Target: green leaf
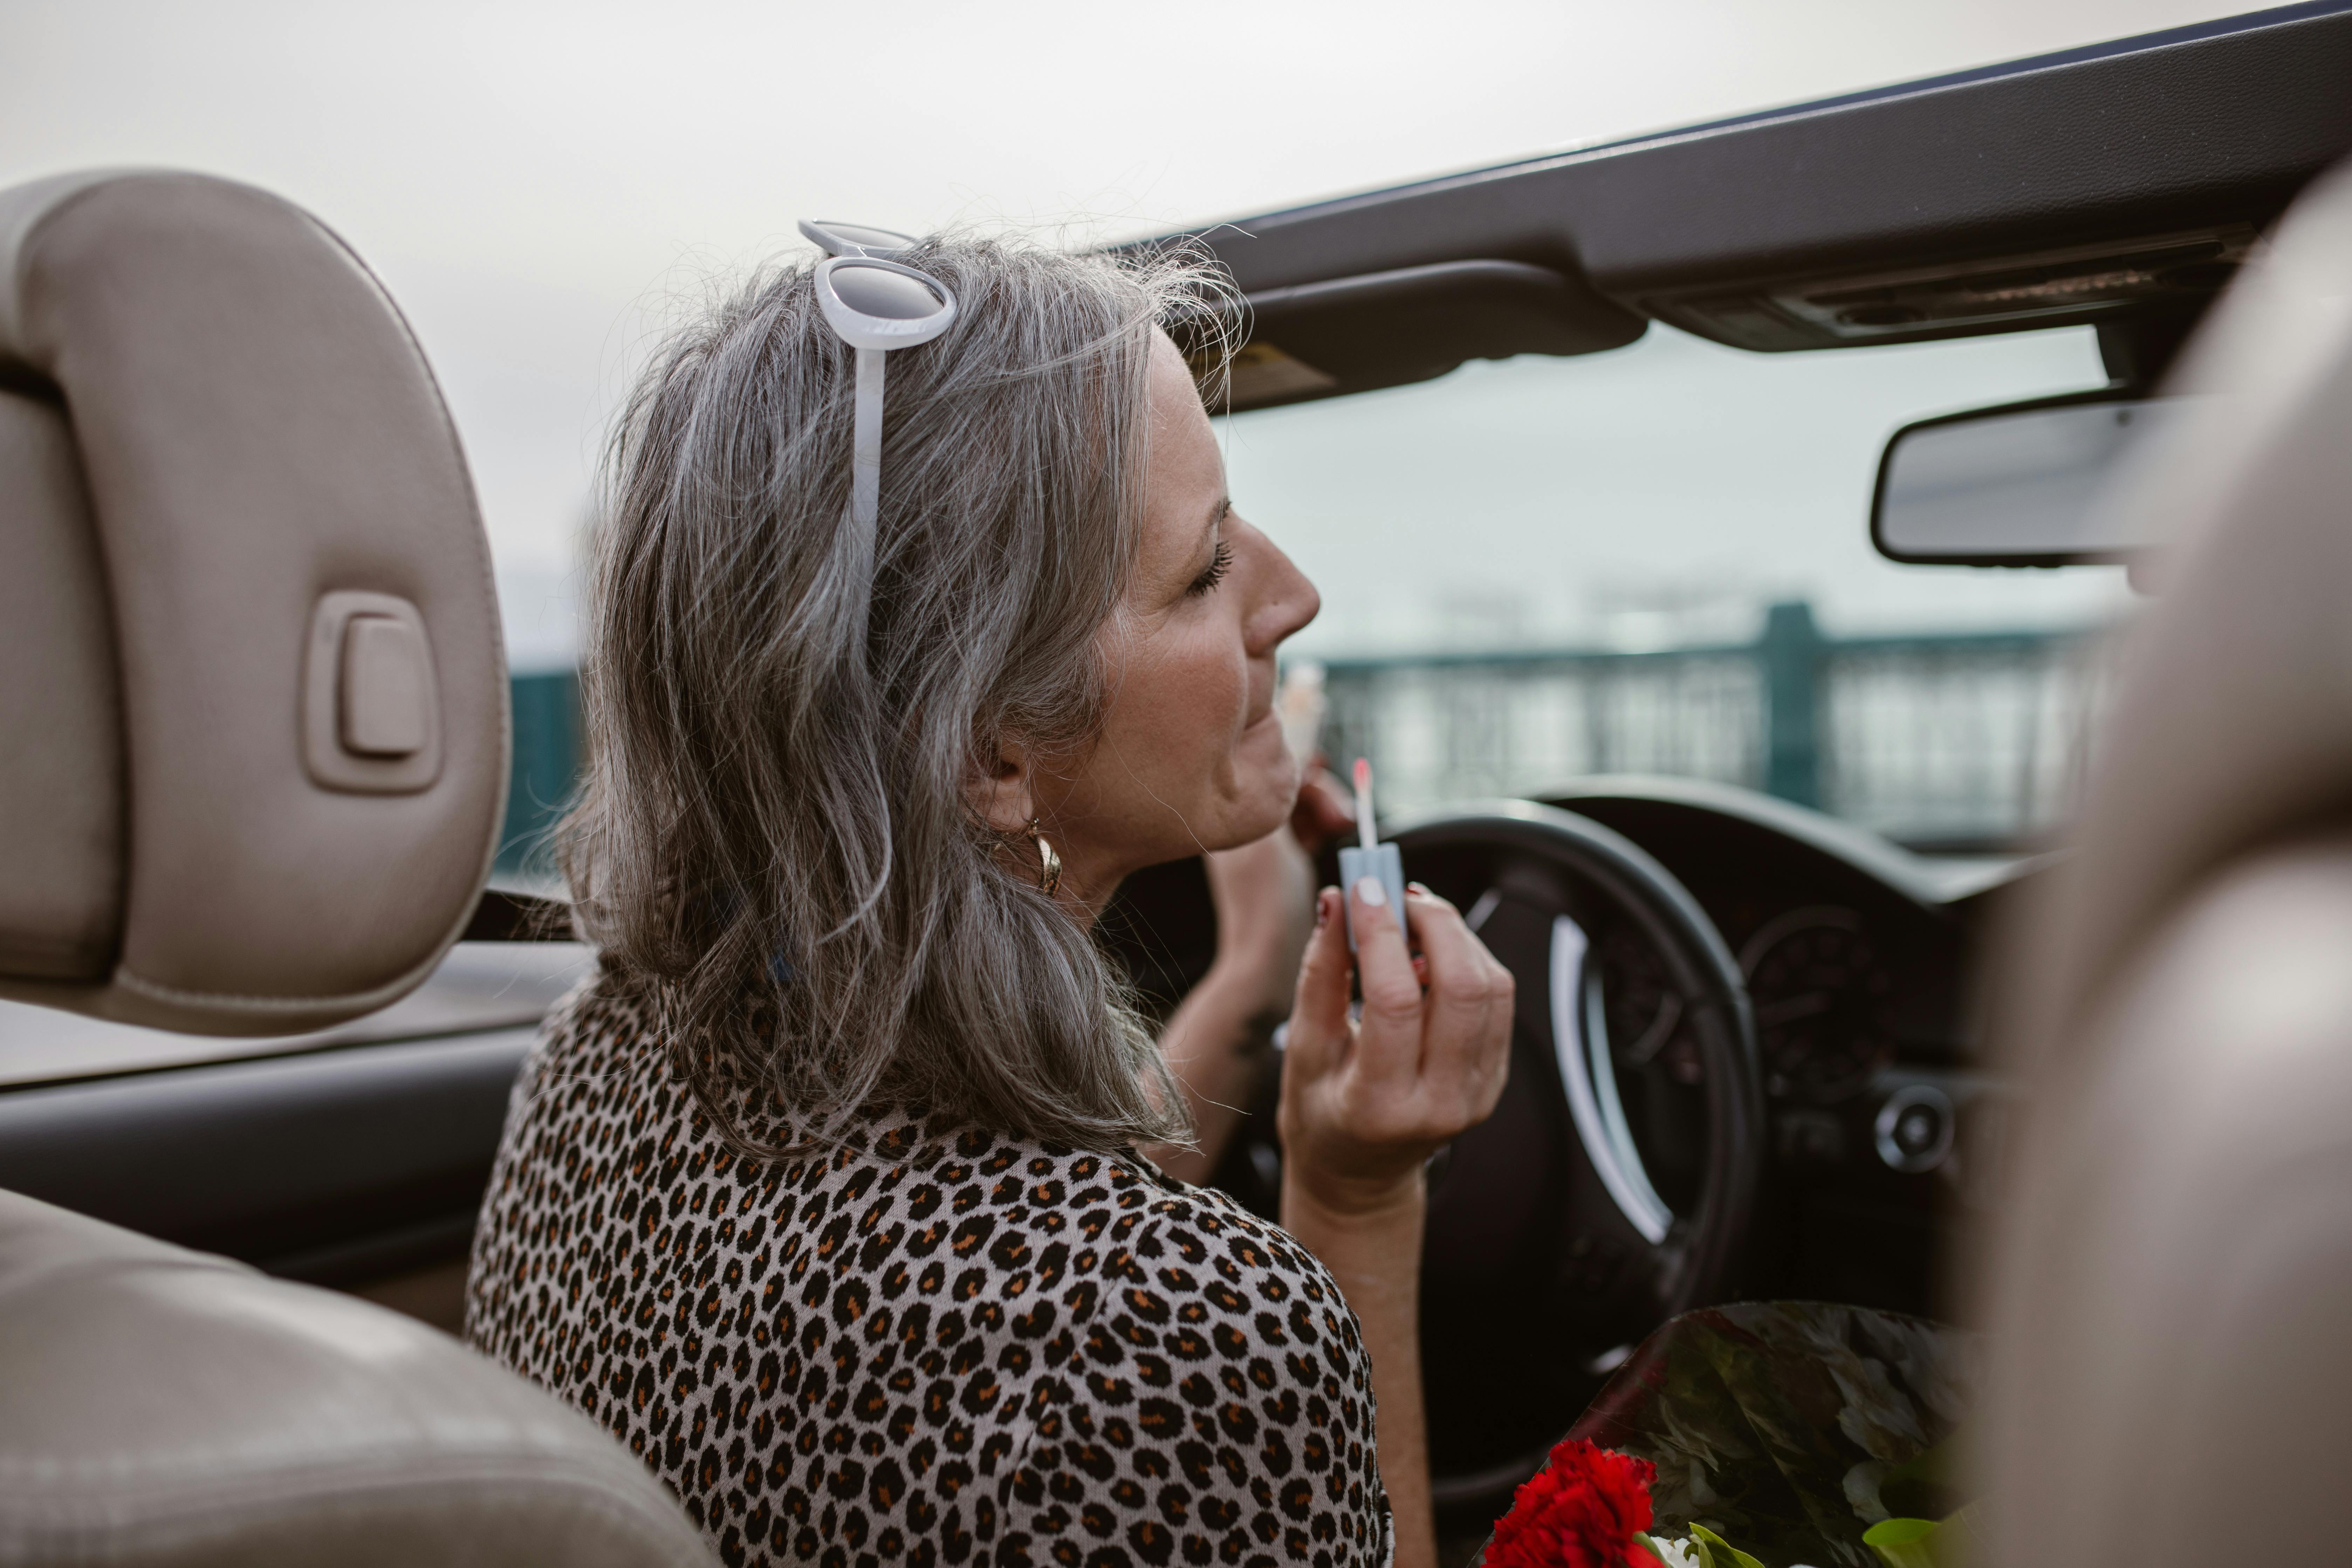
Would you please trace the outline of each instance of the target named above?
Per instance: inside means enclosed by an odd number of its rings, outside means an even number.
[[[1698,1542],[1712,1568],[1713,1551],[1721,1551],[1735,1568],[1765,1568],[1764,1564],[1752,1555],[1731,1545],[1707,1528],[1694,1522],[1691,1527],[1693,1540]]]
[[[1891,1518],[1874,1524],[1863,1533],[1862,1541],[1874,1551],[1886,1568],[1938,1568],[1935,1539],[1939,1528],[1938,1521],[1915,1518]]]
[[[1891,1468],[1878,1484],[1879,1501],[1892,1516],[1943,1519],[1954,1512],[1965,1500],[1956,1485],[1958,1437],[1954,1433],[1907,1461]]]

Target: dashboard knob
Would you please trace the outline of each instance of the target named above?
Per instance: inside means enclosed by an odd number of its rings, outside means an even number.
[[[1927,1084],[1915,1084],[1898,1089],[1884,1102],[1875,1120],[1874,1141],[1878,1155],[1888,1167],[1906,1173],[1918,1173],[1935,1169],[1949,1156],[1955,1138],[1955,1113],[1950,1100],[1942,1090]]]

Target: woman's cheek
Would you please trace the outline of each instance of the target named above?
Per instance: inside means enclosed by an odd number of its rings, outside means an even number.
[[[1206,745],[1217,745],[1229,754],[1247,722],[1248,673],[1246,655],[1232,637],[1195,637],[1170,665],[1171,705],[1181,709],[1187,735]]]
[[[1255,734],[1247,734],[1250,702],[1248,658],[1234,627],[1222,616],[1204,616],[1162,644],[1160,658],[1152,661],[1150,700],[1136,704],[1134,743],[1154,761],[1149,770],[1163,780],[1158,798],[1168,804],[1189,800],[1182,811],[1199,831],[1232,829],[1234,813],[1253,820],[1260,812],[1265,766]]]

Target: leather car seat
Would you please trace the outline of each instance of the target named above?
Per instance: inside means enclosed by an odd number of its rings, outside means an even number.
[[[2084,806],[2075,856],[2019,926],[2004,1032],[2030,1089],[2031,1123],[1980,1270],[1993,1351],[1975,1452],[1991,1564],[2162,1567],[2231,1561],[2336,1562],[2344,1549],[2339,1490],[2352,1468],[2352,171],[2338,170],[2310,190],[2282,224],[2267,259],[2237,284],[2189,349],[2168,391],[2221,393],[2219,402],[2110,499],[2158,525],[2157,601],[2133,633]]]
[[[0,192],[0,995],[149,1026],[232,1036],[315,1029],[383,1005],[420,984],[467,925],[496,848],[508,772],[507,686],[487,545],[455,431],[415,341],[366,268],[315,219],[259,190],[194,174],[132,172],[71,175]],[[439,1333],[392,1312],[0,1193],[0,1563],[688,1564],[710,1561],[698,1532],[655,1478],[587,1418]]]
[[[568,1406],[427,1326],[351,1297],[269,1279],[240,1264],[188,1251],[12,1194],[0,1194],[0,1563],[242,1567],[281,1564],[510,1565],[625,1568],[708,1563],[701,1537],[637,1458]]]

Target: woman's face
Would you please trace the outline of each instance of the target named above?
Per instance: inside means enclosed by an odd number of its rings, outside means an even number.
[[[1256,840],[1288,820],[1300,782],[1275,712],[1277,647],[1319,612],[1314,586],[1270,540],[1241,517],[1229,501],[1222,454],[1185,363],[1166,335],[1155,333],[1150,387],[1150,435],[1143,527],[1136,567],[1122,605],[1102,632],[1111,695],[1100,736],[1079,762],[1034,769],[1030,783],[1044,829],[1064,858],[1066,884],[1076,898],[1098,906],[1127,874],[1150,865]]]

